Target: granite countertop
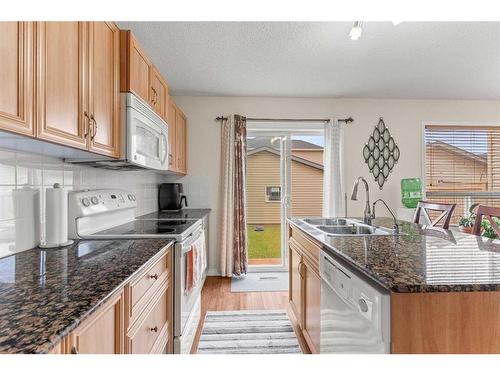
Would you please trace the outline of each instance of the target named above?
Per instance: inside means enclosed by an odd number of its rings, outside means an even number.
[[[354,268],[370,278],[384,288],[393,292],[451,292],[474,291],[500,291],[500,241],[453,231],[429,229],[414,223],[400,221],[401,236],[328,236],[296,218],[291,218],[289,223],[301,229],[325,246],[323,250],[344,260]],[[373,221],[374,225],[392,229],[393,220],[388,218],[378,218]]]
[[[202,219],[210,213],[211,209],[207,208],[208,209],[195,209],[185,208],[178,211],[159,211],[140,216],[136,219],[155,219],[159,220],[164,219]]]
[[[172,241],[165,239],[137,239],[135,240],[101,240],[81,241],[62,249],[41,250],[33,249],[0,259],[0,353],[41,353],[48,352],[65,336],[78,326],[82,320],[101,304],[116,290],[120,287],[136,272]]]

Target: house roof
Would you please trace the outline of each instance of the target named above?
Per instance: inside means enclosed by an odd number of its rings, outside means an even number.
[[[478,162],[482,164],[487,164],[487,154],[478,154],[470,152],[461,148],[442,141],[432,141],[427,145],[433,148],[438,147],[444,149],[449,152],[454,154],[465,158],[471,160]]]
[[[279,157],[280,155],[280,151],[275,148],[265,146],[263,147],[255,148],[250,150],[249,148],[247,151],[247,155],[250,156],[257,153],[264,152],[268,152],[275,155]],[[301,157],[295,155],[291,155],[292,160],[317,169],[322,170],[324,169],[323,165],[314,162]]]
[[[270,148],[277,150],[279,149],[279,142],[276,142],[272,145],[268,137],[256,137],[254,138],[247,138],[247,150],[253,150],[259,148],[265,147]],[[316,150],[320,151],[323,150],[323,147],[306,141],[300,140],[292,140],[291,149],[294,150]]]

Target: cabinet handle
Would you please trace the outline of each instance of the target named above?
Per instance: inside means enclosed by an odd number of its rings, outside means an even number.
[[[71,354],[79,354],[79,353],[76,347],[74,345],[71,349]]]
[[[152,89],[153,96],[152,100],[152,104],[155,105],[156,105],[157,101],[157,94],[156,90],[152,87],[151,89]]]
[[[155,275],[150,275],[149,278],[157,280],[159,276],[157,275],[159,274],[153,274]]]
[[[154,333],[158,332],[158,327],[156,326],[152,328],[150,328],[151,333],[152,332],[156,332]]]
[[[90,117],[92,121],[93,125],[92,129],[93,129],[91,136],[91,141],[93,141],[96,135],[97,131],[97,123],[93,115],[90,116],[92,117]]]
[[[86,111],[84,112],[84,116],[87,120],[84,127],[85,128],[84,133],[84,138],[88,138],[87,137],[89,133],[89,129],[91,125],[91,120]]]

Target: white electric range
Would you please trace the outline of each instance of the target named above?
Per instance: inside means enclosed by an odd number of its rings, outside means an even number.
[[[189,353],[192,345],[201,316],[201,291],[206,275],[206,248],[203,247],[204,266],[195,283],[195,287],[188,292],[186,288],[186,275],[187,253],[191,250],[191,246],[204,235],[201,219],[135,219],[136,198],[133,193],[117,189],[99,189],[93,190],[73,191],[69,193],[68,204],[68,230],[69,238],[90,240],[101,239],[113,239],[166,238],[175,240],[174,251],[173,289],[174,293],[174,317],[173,321],[174,341],[174,353]]]

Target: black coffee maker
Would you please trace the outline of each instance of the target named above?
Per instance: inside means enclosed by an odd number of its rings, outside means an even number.
[[[188,206],[187,197],[183,193],[183,187],[182,183],[163,183],[159,185],[158,200],[158,206],[160,211],[180,211],[183,207],[183,200],[186,207]]]

